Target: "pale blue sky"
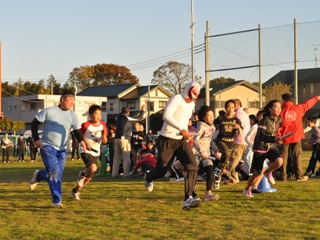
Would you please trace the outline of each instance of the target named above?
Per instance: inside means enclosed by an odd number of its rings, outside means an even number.
[[[191,60],[187,50],[191,47],[191,0],[57,0],[53,1],[45,0],[0,0],[0,40],[2,44],[2,74],[3,82],[14,82],[20,79],[36,82],[42,79],[47,79],[52,73],[61,84],[66,81],[73,68],[86,65],[93,65],[99,63],[110,63],[128,66],[139,79],[141,84],[145,85],[150,83],[154,71],[169,60],[176,60],[180,62],[190,64]],[[195,45],[203,44],[206,24],[207,19],[210,22],[210,35],[256,28],[260,24],[265,28],[292,24],[295,17],[298,23],[320,21],[320,1],[316,0],[301,1],[295,0],[242,0],[224,1],[208,0],[194,0],[195,26]],[[223,76],[256,81],[256,71],[243,74],[239,72],[225,72],[211,77]],[[204,53],[195,55],[195,74],[204,77]],[[307,59],[312,59],[312,44],[320,44],[319,36],[309,39],[305,36],[307,42],[309,46]],[[217,64],[220,66],[236,66],[226,56],[223,62]],[[264,72],[267,79],[279,70],[273,69]],[[155,59],[151,67],[147,67],[147,62]],[[183,57],[176,59],[170,57],[176,57],[180,52]],[[315,64],[309,63],[306,67],[311,67]],[[210,56],[217,60],[218,56]],[[161,58],[168,55],[170,58]],[[314,32],[319,31],[319,26]]]

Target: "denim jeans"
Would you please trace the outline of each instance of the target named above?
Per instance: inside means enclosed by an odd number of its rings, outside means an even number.
[[[44,164],[46,168],[45,170],[40,170],[38,174],[37,181],[46,181],[48,182],[52,198],[52,202],[55,203],[60,203],[62,200],[62,186],[61,181],[64,169],[64,167],[66,159],[66,150],[57,150],[50,146],[44,146],[40,151],[41,156]]]

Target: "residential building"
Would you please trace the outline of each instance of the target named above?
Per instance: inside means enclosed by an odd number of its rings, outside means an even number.
[[[221,83],[210,84],[210,106],[214,108],[215,112],[215,116],[218,116],[218,112],[225,109],[225,102],[230,99],[240,99],[243,108],[248,108],[250,114],[256,114],[260,108],[259,97],[259,88],[249,82],[244,80],[239,80],[241,81],[236,81]],[[198,101],[196,103],[196,110],[198,110],[201,106],[205,104],[205,88],[202,88],[199,97]]]
[[[2,97],[2,106],[4,117],[8,118],[14,121],[21,121],[25,122],[25,130],[28,130],[31,128],[31,123],[37,113],[43,109],[46,108],[57,105],[59,104],[61,95],[49,95],[40,94],[36,95],[30,95],[15,97]],[[73,109],[78,115],[80,122],[84,122],[88,120],[88,109],[92,104],[96,104],[101,105],[102,103],[107,101],[107,97],[95,96],[76,96],[74,107]],[[24,130],[17,132],[23,134]],[[103,117],[106,119],[106,116]]]

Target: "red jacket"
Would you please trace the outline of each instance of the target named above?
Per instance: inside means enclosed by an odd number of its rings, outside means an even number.
[[[305,115],[306,111],[313,107],[317,102],[318,101],[318,97],[314,97],[308,100],[307,100],[303,103],[296,105],[293,102],[289,101],[283,103],[282,105],[282,109],[280,115],[283,121],[282,122],[279,128],[278,135],[282,136],[290,132],[293,132],[293,134],[283,139],[283,143],[285,144],[296,143],[302,141],[300,140],[305,138],[302,122],[302,117]]]
[[[152,154],[150,153],[148,154],[143,158],[137,162],[135,168],[134,166],[134,170],[137,170],[143,162],[145,162],[149,164],[151,165],[149,166],[155,167],[157,162],[156,157]]]

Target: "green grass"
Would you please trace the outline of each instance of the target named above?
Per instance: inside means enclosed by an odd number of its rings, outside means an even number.
[[[189,211],[182,211],[183,189],[183,183],[175,182],[170,182],[166,179],[156,180],[154,190],[151,194],[145,190],[143,179],[137,178],[128,180],[112,179],[108,176],[95,178],[82,192],[82,202],[76,202],[69,196],[69,192],[74,186],[78,173],[84,166],[82,161],[67,161],[63,178],[63,209],[55,209],[51,207],[51,199],[47,183],[41,182],[33,192],[28,189],[28,184],[34,170],[43,168],[42,162],[30,163],[15,163],[13,158],[10,164],[0,164],[0,239],[227,239],[320,239],[320,178],[310,179],[306,182],[289,181],[285,182],[278,181],[275,186],[277,192],[257,195],[252,199],[248,199],[242,196],[242,191],[245,186],[246,180],[235,186],[222,185],[220,189],[213,192],[220,194],[220,199],[216,202],[203,203],[200,207]],[[197,187],[197,191],[200,197],[204,197],[205,189],[205,182],[200,182]],[[311,152],[305,151],[304,156],[304,164],[306,167]]]

